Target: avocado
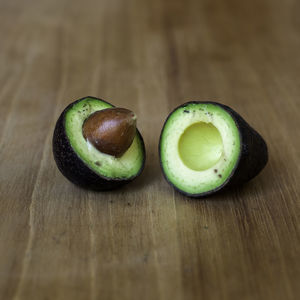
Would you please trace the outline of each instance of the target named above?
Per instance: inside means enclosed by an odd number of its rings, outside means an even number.
[[[268,160],[268,155],[267,146],[264,140],[239,114],[229,107],[219,103],[207,101],[192,101],[183,104],[172,111],[167,118],[161,132],[159,144],[159,150],[160,164],[164,175],[166,179],[176,190],[190,197],[198,198],[212,194],[226,187],[243,184],[256,176],[264,167]]]
[[[59,169],[63,175],[73,183],[84,188],[95,190],[108,190],[116,188],[129,182],[136,178],[143,170],[145,162],[145,148],[142,136],[133,123],[126,127],[120,135],[120,126],[128,123],[120,122],[120,118],[127,117],[129,111],[132,115],[130,120],[135,121],[135,115],[128,110],[116,108],[111,104],[101,99],[88,96],[73,102],[64,109],[57,122],[55,128],[52,142],[54,159]],[[122,146],[123,140],[119,137],[125,133],[128,137],[124,146]],[[95,123],[99,128],[97,135],[97,129],[91,127]],[[97,124],[93,120],[97,114],[101,116],[96,118]],[[98,150],[100,149],[107,149],[106,153]],[[102,138],[103,143],[96,147]],[[102,125],[102,130],[99,126],[99,119]],[[116,141],[120,144],[108,144]]]

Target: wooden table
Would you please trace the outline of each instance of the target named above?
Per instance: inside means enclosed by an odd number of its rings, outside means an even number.
[[[300,206],[299,202],[300,184],[300,2],[288,0],[200,0],[189,1],[169,0],[85,0],[9,1],[1,0],[0,5],[0,167],[0,299],[63,299],[129,299],[220,299],[241,300],[248,299],[277,300],[300,299]],[[159,166],[157,148],[159,135],[165,118],[174,107],[186,101],[207,99],[224,103],[234,108],[265,137],[269,147],[270,162],[260,175],[247,185],[200,200],[189,199],[174,191],[164,180]],[[63,108],[72,101],[87,95],[93,95],[134,111],[138,114],[138,126],[144,137],[147,149],[146,167],[141,177],[120,190],[104,193],[87,192],[69,183],[57,169],[52,156],[51,141],[55,122]]]

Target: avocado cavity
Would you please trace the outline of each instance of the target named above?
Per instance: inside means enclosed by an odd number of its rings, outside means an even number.
[[[216,164],[220,160],[223,153],[223,142],[220,133],[216,127],[212,123],[198,122],[190,126],[184,131],[179,140],[178,147],[180,157],[184,164],[189,168],[196,171],[202,171],[210,168]]]

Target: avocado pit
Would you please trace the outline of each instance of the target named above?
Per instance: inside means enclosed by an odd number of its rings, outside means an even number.
[[[84,138],[96,148],[100,152],[111,155],[115,157],[121,157],[128,149],[132,143],[136,133],[136,115],[130,110],[123,108],[109,108],[103,110],[97,111],[90,115],[83,124],[82,129]]]

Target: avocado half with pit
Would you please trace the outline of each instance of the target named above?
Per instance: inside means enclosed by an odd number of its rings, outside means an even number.
[[[247,182],[258,174],[264,167],[268,160],[268,156],[267,145],[261,136],[237,113],[229,107],[215,102],[207,102],[194,101],[183,104],[170,113],[163,127],[160,138],[159,147],[160,164],[166,180],[176,189],[180,192],[191,197],[202,197],[217,192],[226,186],[237,185]]]
[[[104,144],[103,149],[110,149],[116,152],[116,155],[108,154],[110,151],[98,151],[102,148],[97,147],[98,140],[93,142],[86,138],[83,128],[89,119],[89,126],[86,126],[88,134],[93,130],[97,133],[95,128],[93,119],[96,115],[105,113],[102,119],[102,128],[108,132],[112,132],[119,141],[122,135],[128,135],[128,128],[122,128],[121,132],[112,127],[120,124],[116,121],[122,113],[126,109],[117,109],[115,113],[113,105],[103,100],[93,97],[85,97],[74,102],[67,106],[60,116],[56,124],[53,136],[53,150],[54,158],[59,169],[63,175],[73,183],[87,189],[98,190],[108,190],[116,188],[135,179],[142,172],[145,161],[145,149],[143,139],[139,131],[134,126],[134,131],[130,143],[125,146],[124,153],[116,151],[114,147],[108,143]],[[103,134],[105,140],[111,141],[110,136],[106,137]],[[113,114],[113,120],[108,119]]]

